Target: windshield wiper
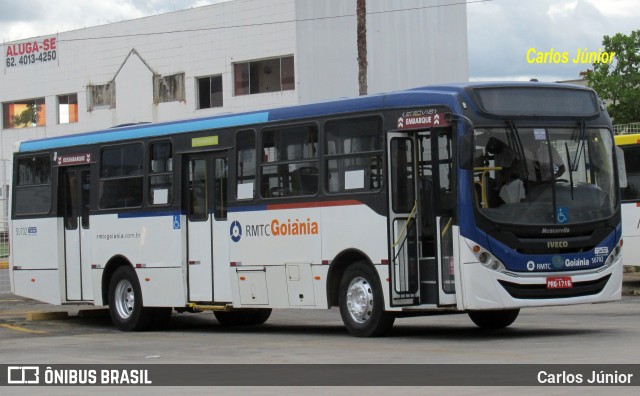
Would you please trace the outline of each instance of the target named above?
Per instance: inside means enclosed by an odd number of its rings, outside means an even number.
[[[572,166],[569,166],[569,180],[571,192],[571,200],[574,200],[574,194],[573,179],[572,175],[574,171]],[[570,165],[571,164],[569,150],[568,145],[565,141],[565,150],[568,164]]]
[[[573,163],[569,163],[570,172],[574,172],[577,171],[578,163],[581,157],[585,142],[584,137],[586,132],[586,128],[584,120],[580,120],[580,133],[578,145],[577,150],[575,154]]]

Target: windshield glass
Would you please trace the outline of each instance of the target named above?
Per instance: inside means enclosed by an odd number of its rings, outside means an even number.
[[[509,127],[495,128],[475,128],[474,133],[475,144],[474,161],[474,179],[477,207],[481,213],[495,222],[532,225],[573,224],[609,218],[615,211],[616,196],[612,150],[613,144],[609,130],[582,127],[568,128],[545,128],[517,127],[512,123]]]

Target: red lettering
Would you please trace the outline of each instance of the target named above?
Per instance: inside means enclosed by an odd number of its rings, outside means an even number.
[[[8,47],[7,45],[7,50],[6,55],[7,57],[14,56],[14,54],[12,48],[14,46],[9,45]]]
[[[55,50],[57,47],[56,41],[57,41],[55,37],[51,37],[53,38],[50,38],[50,48],[51,50]]]

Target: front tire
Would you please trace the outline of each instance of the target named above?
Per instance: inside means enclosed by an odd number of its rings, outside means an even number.
[[[390,330],[395,320],[395,316],[391,313],[384,310],[384,301],[382,289],[377,274],[372,267],[363,262],[358,262],[348,267],[341,280],[339,290],[339,303],[341,316],[344,324],[351,335],[358,337],[374,337],[386,335]]]
[[[144,308],[141,289],[134,269],[129,266],[122,266],[115,270],[111,278],[109,285],[109,308],[111,317],[114,324],[122,331],[139,331],[147,329],[154,318],[155,311],[149,308]]]
[[[512,324],[515,321],[519,314],[520,309],[510,309],[508,310],[498,310],[476,311],[472,311],[468,312],[470,319],[481,329],[493,330],[505,328]]]

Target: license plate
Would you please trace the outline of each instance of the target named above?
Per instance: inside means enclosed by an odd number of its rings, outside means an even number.
[[[572,283],[572,278],[570,277],[550,277],[546,279],[546,285],[547,289],[557,289],[572,288],[573,284]]]

